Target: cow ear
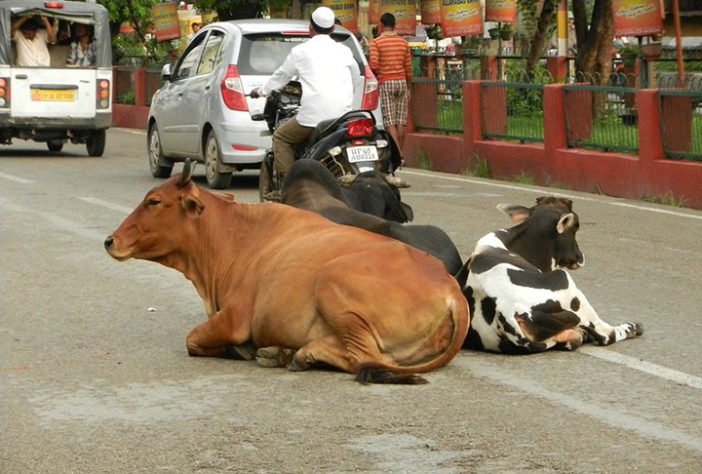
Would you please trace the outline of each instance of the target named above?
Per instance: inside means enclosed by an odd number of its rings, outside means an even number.
[[[575,225],[575,217],[574,213],[568,213],[562,215],[559,220],[557,226],[557,233],[561,234]]]
[[[515,225],[521,224],[523,222],[530,216],[530,209],[520,205],[502,204],[498,204],[497,209],[509,216],[512,220]]]
[[[204,204],[196,197],[192,195],[188,194],[183,197],[182,202],[183,207],[187,215],[192,218],[196,218],[199,217],[204,209]]]

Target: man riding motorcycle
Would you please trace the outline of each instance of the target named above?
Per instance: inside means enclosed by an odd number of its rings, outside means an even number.
[[[336,118],[351,110],[354,96],[354,78],[360,75],[359,67],[349,48],[336,42],[330,37],[335,25],[335,15],[329,7],[319,7],[312,13],[309,28],[310,39],[292,49],[284,62],[264,85],[251,91],[250,96],[254,98],[268,95],[272,91],[284,87],[292,78],[297,77],[302,87],[302,96],[299,110],[297,115],[276,128],[273,135],[274,168],[284,177],[292,166],[295,158],[295,147],[306,140],[321,121]]]

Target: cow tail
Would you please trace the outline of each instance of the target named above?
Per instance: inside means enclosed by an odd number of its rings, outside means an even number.
[[[447,365],[459,352],[467,334],[470,321],[470,315],[467,302],[456,285],[449,306],[449,314],[453,323],[453,331],[451,343],[444,352],[434,359],[422,364],[410,366],[394,366],[373,362],[364,364],[360,367],[356,380],[363,384],[377,383],[394,384],[406,384],[413,385],[429,383],[422,377],[415,374],[424,373]]]

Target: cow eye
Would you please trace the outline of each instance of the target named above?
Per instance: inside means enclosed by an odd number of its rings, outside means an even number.
[[[156,206],[160,204],[161,202],[160,200],[153,198],[149,199],[148,199],[146,203],[147,206]]]

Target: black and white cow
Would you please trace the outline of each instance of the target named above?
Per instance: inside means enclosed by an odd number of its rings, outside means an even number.
[[[458,276],[471,310],[472,317],[469,333],[464,344],[465,348],[515,354],[540,352],[552,348],[571,350],[578,348],[584,342],[594,342],[600,345],[606,345],[643,334],[641,323],[628,323],[612,326],[601,320],[582,292],[576,287],[570,275],[564,268],[576,269],[583,265],[584,259],[575,238],[579,225],[578,216],[572,210],[572,200],[554,197],[540,197],[534,207],[499,205],[499,209],[508,214],[516,225],[510,228],[492,232],[479,240],[473,253]]]

